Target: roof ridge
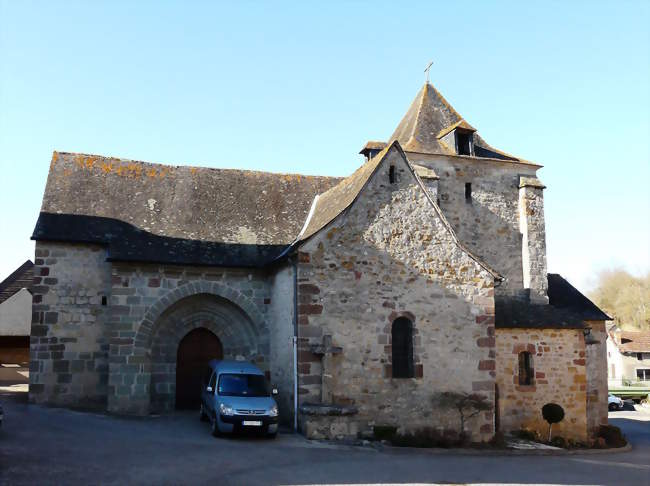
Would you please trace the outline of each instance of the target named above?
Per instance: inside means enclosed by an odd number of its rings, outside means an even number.
[[[316,178],[342,179],[345,177],[339,176],[314,175],[286,172],[275,172],[258,170],[202,166],[192,165],[174,165],[165,163],[145,161],[114,156],[95,154],[90,154],[78,152],[71,152],[53,151],[52,162],[56,163],[59,159],[59,155],[79,157],[109,159],[121,162],[128,163],[144,164],[152,166],[157,166],[164,167],[168,169],[196,169],[212,171],[225,171],[258,174],[264,174],[282,176],[295,176]]]
[[[429,83],[425,83],[425,86],[423,87],[422,94],[418,108],[415,120],[413,124],[412,131],[407,144],[411,142],[414,138],[416,143],[417,143],[416,133],[419,121],[422,113],[425,100],[428,95],[428,88],[430,85]]]

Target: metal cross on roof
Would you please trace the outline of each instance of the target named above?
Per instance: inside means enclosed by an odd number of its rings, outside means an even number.
[[[433,61],[431,61],[425,69],[424,72],[426,76],[426,82],[428,85],[429,81],[429,75],[430,69],[433,63]]]

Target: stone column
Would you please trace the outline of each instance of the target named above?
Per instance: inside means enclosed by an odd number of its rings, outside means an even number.
[[[535,177],[527,177],[521,176],[519,186],[519,224],[522,235],[522,260],[524,288],[529,290],[531,302],[542,304],[548,303],[548,293],[545,230],[543,196],[544,185]]]
[[[333,356],[342,352],[342,347],[332,345],[332,335],[324,335],[323,338],[322,344],[312,346],[312,353],[321,357],[321,404],[332,404],[332,387],[331,360]]]

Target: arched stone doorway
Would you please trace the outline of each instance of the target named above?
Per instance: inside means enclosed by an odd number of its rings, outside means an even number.
[[[200,370],[198,375],[194,370],[203,359],[221,358],[226,359],[241,359],[253,362],[264,371],[269,371],[269,337],[267,329],[258,327],[243,309],[228,299],[210,294],[196,294],[181,299],[169,306],[154,322],[150,352],[150,412],[157,413],[171,412],[175,409],[193,406],[191,395],[199,396],[200,381],[205,370]],[[183,390],[178,390],[177,386],[182,386]]]
[[[175,401],[176,409],[198,409],[200,402],[200,388],[210,359],[222,359],[223,355],[222,344],[216,335],[206,328],[200,327],[191,331],[183,337],[178,346],[176,365],[176,396]]]

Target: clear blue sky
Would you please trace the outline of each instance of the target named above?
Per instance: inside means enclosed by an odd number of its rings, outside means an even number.
[[[619,265],[640,274],[650,267],[650,149],[650,2],[519,2],[266,2],[136,2],[0,1],[0,280],[34,253],[30,236],[37,218],[52,150],[94,153],[157,162],[332,175],[349,175],[363,160],[356,154],[366,140],[388,138],[423,82],[423,68],[433,58],[432,82],[490,144],[545,166],[539,175],[548,187],[545,193],[549,271],[562,273],[582,289],[588,289],[597,270]]]

